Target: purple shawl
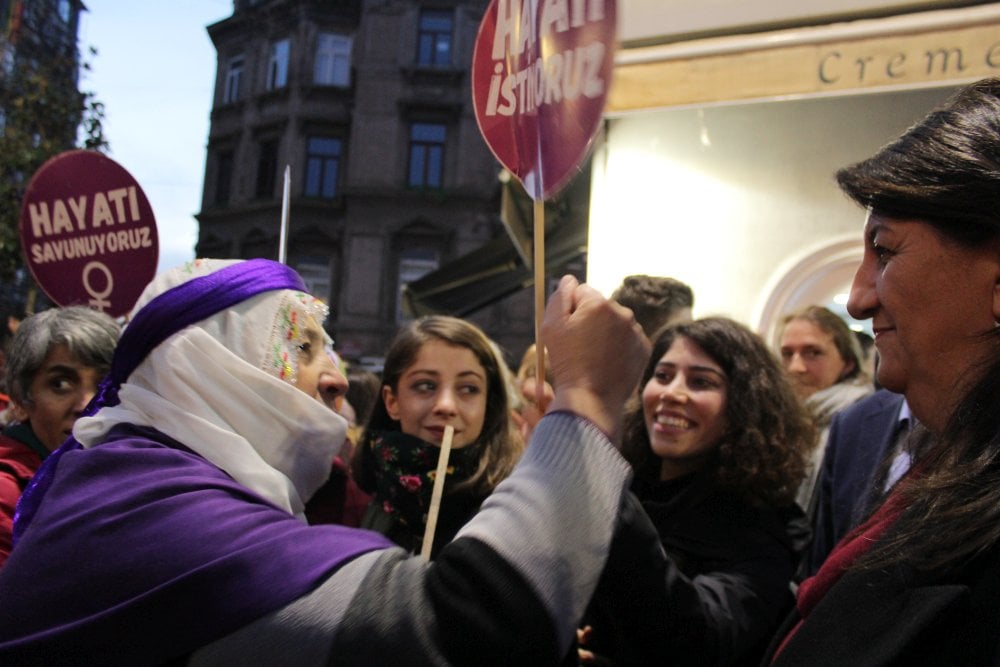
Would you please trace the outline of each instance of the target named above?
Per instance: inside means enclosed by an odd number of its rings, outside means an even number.
[[[374,533],[338,526],[308,526],[242,486],[206,460],[156,430],[121,425],[111,430],[105,443],[85,450],[68,442],[47,474],[44,486],[33,489],[29,530],[22,527],[18,542],[0,576],[0,663],[155,664],[180,657],[308,594],[346,562],[363,553],[392,546],[385,538]],[[156,297],[138,315],[157,308],[156,316],[137,317],[126,331],[137,332],[117,350],[111,378],[100,397],[112,405],[117,387],[152,348],[173,332],[266,289],[290,289],[287,267],[261,260],[232,266],[208,276],[214,283],[191,286],[198,278]],[[235,300],[218,278],[225,271],[242,286]],[[239,266],[259,272],[255,286],[239,279],[247,273],[231,270]],[[157,320],[152,338],[141,335],[150,320]],[[188,314],[193,303],[201,304],[197,315]]]
[[[154,664],[182,656],[289,603],[316,588],[344,562],[363,553],[391,545],[379,534],[341,526],[308,526],[246,489],[204,459],[151,429],[121,426],[112,430],[109,441],[94,448],[67,452],[30,530],[25,533],[0,575],[0,663]]]

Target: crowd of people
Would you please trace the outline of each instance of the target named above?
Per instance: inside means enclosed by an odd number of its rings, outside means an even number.
[[[2,664],[599,664],[784,665],[995,664],[1000,652],[1000,416],[994,407],[1000,386],[1000,78],[973,83],[870,158],[837,172],[838,185],[865,212],[864,253],[847,302],[852,317],[871,320],[877,353],[873,377],[858,338],[835,313],[815,304],[787,314],[774,347],[742,323],[719,316],[694,319],[692,288],[670,277],[628,276],[610,299],[566,276],[549,299],[542,328],[544,376],[529,349],[516,372],[480,327],[449,315],[422,317],[403,327],[388,348],[380,375],[349,368],[338,358],[323,325],[327,310],[289,267],[267,260],[197,260],[157,276],[140,297],[125,326],[84,307],[53,308],[25,317],[4,351],[4,394],[9,396],[0,443],[0,647]]]

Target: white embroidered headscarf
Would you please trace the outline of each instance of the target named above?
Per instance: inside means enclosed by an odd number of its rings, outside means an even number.
[[[93,417],[80,418],[72,433],[85,448],[99,444],[114,425],[121,423],[152,427],[190,448],[239,482],[290,513],[301,516],[305,502],[329,477],[332,461],[344,441],[347,423],[340,415],[294,386],[296,350],[304,321],[310,315],[320,326],[326,315],[326,306],[309,295],[291,290],[265,291],[173,334],[150,352],[119,388],[119,405],[101,408]],[[197,260],[157,276],[144,291],[133,310],[133,315],[157,296],[196,277],[211,274],[240,260]]]

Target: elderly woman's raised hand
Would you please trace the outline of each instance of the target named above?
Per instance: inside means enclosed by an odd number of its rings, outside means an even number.
[[[548,350],[551,370],[555,386],[555,397],[548,410],[568,410],[589,419],[614,439],[619,435],[624,404],[634,390],[650,352],[650,345],[630,310],[606,299],[591,287],[579,283],[571,276],[565,276],[549,302],[542,326],[542,337]]]

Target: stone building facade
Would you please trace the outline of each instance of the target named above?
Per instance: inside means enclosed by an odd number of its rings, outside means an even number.
[[[507,235],[501,220],[500,167],[480,136],[471,102],[469,69],[474,41],[488,0],[447,0],[432,4],[403,0],[236,0],[232,16],[207,27],[218,56],[197,247],[197,256],[278,258],[281,247],[281,221],[286,165],[289,175],[287,262],[298,270],[315,293],[328,298],[332,309],[328,326],[345,358],[374,367],[407,313],[402,295],[403,286]],[[533,338],[532,290],[520,286],[468,316],[497,341],[513,364]]]

